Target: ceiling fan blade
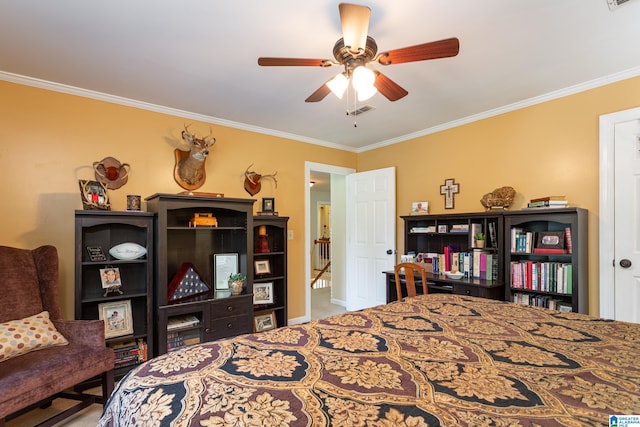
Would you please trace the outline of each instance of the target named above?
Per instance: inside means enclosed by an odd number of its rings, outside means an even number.
[[[324,99],[331,91],[329,88],[326,84],[326,83],[321,86],[304,101],[307,102],[318,102]]]
[[[340,3],[339,8],[341,24],[342,28],[344,45],[347,46],[352,53],[357,53],[361,50],[364,50],[366,46],[371,9],[365,6],[347,3]]]
[[[335,62],[330,60],[324,59],[296,58],[263,57],[258,58],[259,66],[312,66],[327,67],[335,64]]]
[[[441,58],[456,56],[459,51],[459,41],[456,37],[442,40],[393,50],[379,54],[378,62],[383,65],[387,65],[418,61]]]
[[[383,74],[378,71],[374,71],[376,75],[374,85],[378,91],[390,101],[394,102],[409,94],[406,90],[390,79]]]

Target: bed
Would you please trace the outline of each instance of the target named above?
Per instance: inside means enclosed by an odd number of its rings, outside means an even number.
[[[565,313],[492,300],[449,294],[430,294],[304,324],[184,348],[145,362],[120,381],[105,407],[98,426],[349,426],[571,426],[609,425],[609,415],[640,414],[640,325],[605,320],[574,313]]]

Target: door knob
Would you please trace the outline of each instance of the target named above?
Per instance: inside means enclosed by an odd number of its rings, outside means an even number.
[[[626,268],[627,268],[631,267],[632,263],[629,259],[622,259],[619,264],[620,264],[621,267]]]
[[[385,252],[389,255],[392,255],[393,254],[393,250],[389,249]]]

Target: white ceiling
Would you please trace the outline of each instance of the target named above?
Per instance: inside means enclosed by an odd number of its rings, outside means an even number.
[[[336,67],[258,67],[258,56],[332,58],[332,47],[341,34],[337,0],[241,0],[225,1],[199,0],[113,0],[107,1],[67,0],[0,0],[0,79],[41,86],[154,109],[210,122],[218,124],[253,130],[359,152],[544,99],[640,74],[640,1],[632,0],[611,12],[605,0],[373,0],[358,2],[372,7],[369,35],[376,39],[380,52],[450,37],[460,38],[460,54],[455,57],[376,68],[409,91],[408,96],[392,104],[379,93],[366,103],[376,108],[358,118],[357,128],[345,113],[348,105],[331,94],[319,103],[307,103],[303,100],[340,69]]]

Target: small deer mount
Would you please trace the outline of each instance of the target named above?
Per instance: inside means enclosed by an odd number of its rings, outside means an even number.
[[[190,191],[200,188],[204,183],[206,179],[205,161],[209,153],[209,148],[215,144],[216,140],[210,135],[204,138],[199,138],[192,134],[188,130],[188,126],[185,125],[182,135],[183,140],[191,147],[189,151],[177,149],[174,152],[175,156],[174,179],[184,189]]]
[[[268,175],[261,175],[253,171],[248,170],[254,165],[252,164],[245,170],[244,189],[252,196],[253,196],[259,193],[261,189],[261,180],[264,178],[271,178],[275,183],[277,189],[277,181],[275,177],[277,170],[274,174]]]

